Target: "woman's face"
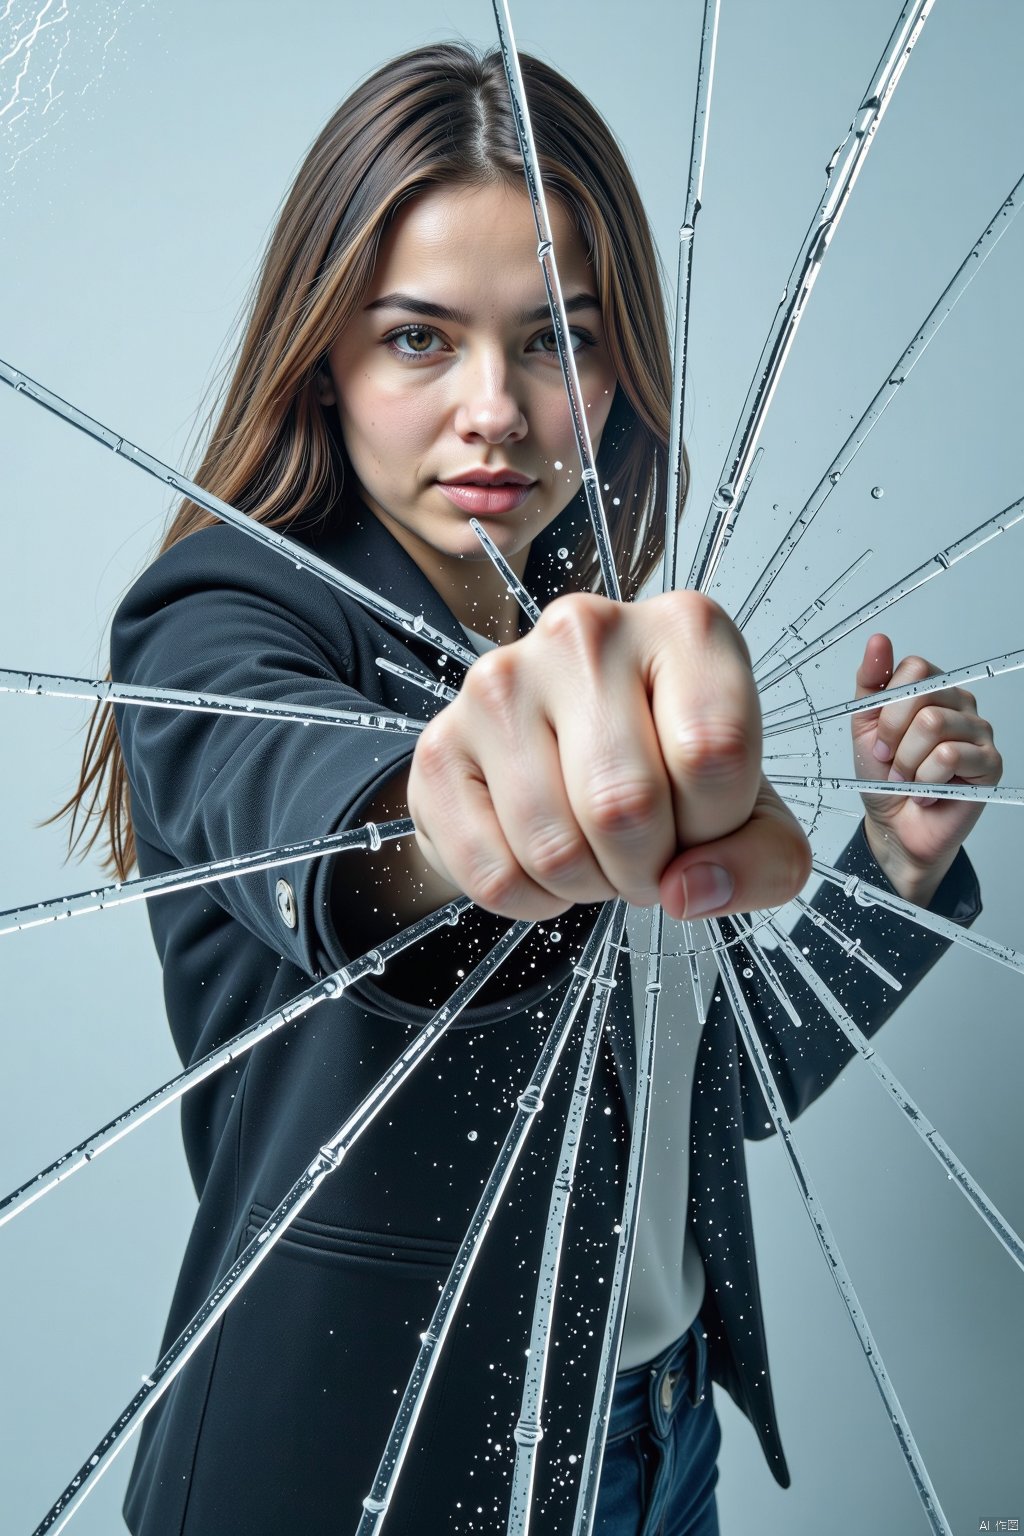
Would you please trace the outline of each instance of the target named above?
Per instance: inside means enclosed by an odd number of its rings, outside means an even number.
[[[498,183],[482,187],[441,187],[423,194],[399,211],[381,248],[372,283],[360,309],[328,355],[332,386],[322,385],[321,400],[336,405],[347,452],[366,504],[411,555],[463,623],[488,630],[498,612],[508,612],[503,586],[469,525],[475,515],[520,576],[533,538],[568,505],[582,478],[548,310],[527,193]],[[590,430],[596,452],[617,384],[606,348],[594,277],[579,235],[562,206],[554,200],[550,209],[555,246]]]

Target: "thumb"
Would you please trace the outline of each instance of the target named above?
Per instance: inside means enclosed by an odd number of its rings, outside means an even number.
[[[863,659],[857,671],[855,698],[862,699],[885,689],[891,680],[894,669],[894,651],[890,638],[881,632],[871,635],[866,644]],[[866,737],[874,734],[881,711],[881,707],[876,710],[863,710],[851,716],[851,730],[855,745]]]
[[[894,669],[894,652],[891,640],[884,633],[876,633],[869,637],[865,647],[864,656],[856,675],[856,691],[855,698],[859,699],[885,688],[891,679]]]
[[[811,850],[802,827],[763,774],[754,810],[746,823],[726,836],[688,849],[673,859],[660,877],[659,894],[667,915],[675,919],[726,914],[782,906],[802,890],[811,874]]]

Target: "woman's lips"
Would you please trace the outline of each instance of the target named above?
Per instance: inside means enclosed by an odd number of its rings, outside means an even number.
[[[438,488],[452,504],[462,510],[475,514],[497,514],[510,512],[522,505],[535,489],[536,481],[524,485],[512,484],[488,485],[465,482],[460,483],[437,481]]]

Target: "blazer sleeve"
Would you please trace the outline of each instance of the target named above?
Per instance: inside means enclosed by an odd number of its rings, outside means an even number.
[[[790,936],[864,1034],[870,1037],[877,1031],[950,946],[951,941],[879,907],[863,907],[830,882],[819,889],[811,905],[855,940],[903,984],[898,992],[865,967],[853,961],[805,915],[796,924]],[[760,979],[740,979],[789,1117],[796,1117],[829,1086],[856,1051],[781,949],[772,954],[772,962],[802,1021],[798,1029]],[[929,910],[967,928],[983,910],[976,874],[963,847],[930,902]],[[756,1140],[774,1134],[754,1067],[741,1043],[739,1053],[744,1136]],[[896,894],[871,852],[862,823],[836,862],[836,867]],[[730,1006],[719,986],[709,1016]]]
[[[117,726],[131,788],[133,823],[150,850],[149,862],[170,869],[310,839],[358,824],[360,810],[413,753],[415,737],[335,726],[249,719],[243,716],[123,705],[116,708]],[[395,714],[363,695],[353,684],[353,623],[341,595],[305,571],[229,528],[215,527],[190,535],[159,558],[135,584],[115,614],[111,636],[111,668],[115,681],[246,696],[255,699]],[[328,910],[332,858],[319,858],[246,875],[207,887],[217,902],[275,952],[316,977],[337,941]],[[278,883],[283,877],[294,892],[294,903],[278,903]],[[373,857],[355,850],[333,858]]]

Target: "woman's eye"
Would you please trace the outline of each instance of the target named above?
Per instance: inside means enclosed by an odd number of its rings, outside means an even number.
[[[534,345],[543,353],[557,358],[557,342],[555,333],[553,329],[543,333],[535,339]],[[568,332],[573,351],[578,352],[585,346],[590,346],[594,344],[594,338],[587,332],[578,328],[570,328]]]
[[[414,326],[392,333],[385,339],[396,354],[405,358],[437,354],[438,349],[433,347],[433,343],[442,341],[438,334],[429,328]]]

